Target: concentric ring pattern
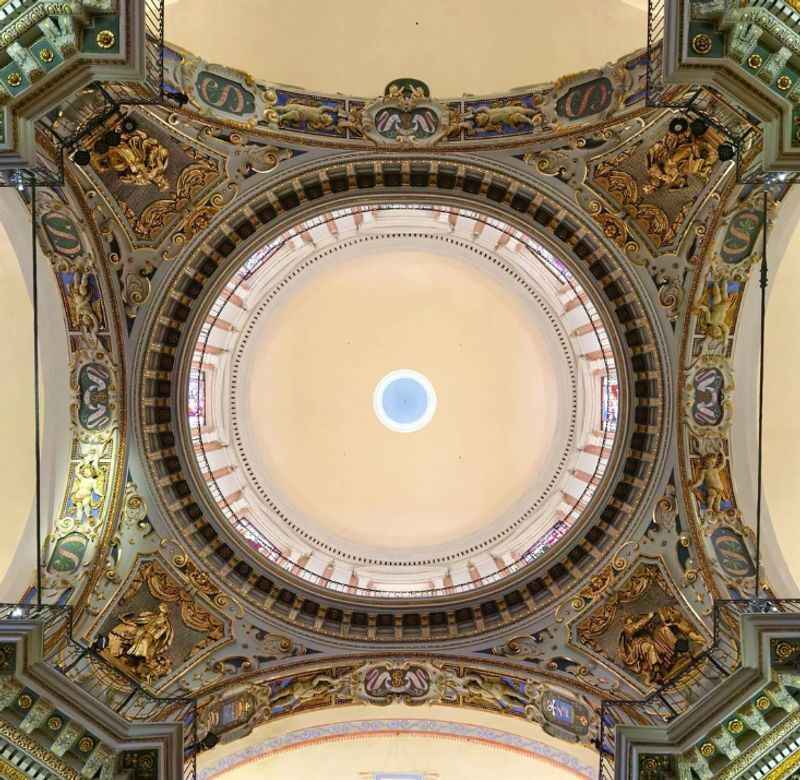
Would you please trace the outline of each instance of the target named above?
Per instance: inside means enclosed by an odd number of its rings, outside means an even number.
[[[530,236],[496,218],[453,206],[385,202],[337,209],[300,222],[241,259],[208,310],[195,343],[183,402],[198,468],[212,502],[248,545],[271,563],[316,586],[360,597],[419,598],[466,592],[507,577],[543,555],[579,520],[602,481],[614,441],[620,399],[615,360],[605,325],[586,291],[564,263]],[[373,393],[379,381],[402,366],[418,371],[436,390],[436,411],[419,430],[400,436],[376,416]]]

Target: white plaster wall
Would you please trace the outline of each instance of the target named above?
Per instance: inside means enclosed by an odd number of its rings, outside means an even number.
[[[800,297],[800,188],[794,187],[785,198],[769,236],[767,252],[769,273],[768,280],[765,362],[764,444],[762,526],[762,581],[766,577],[778,597],[797,597],[800,593],[800,539],[797,504],[800,493],[800,406],[796,403],[800,392],[800,373],[797,368],[800,351],[797,341],[800,319],[797,302]],[[757,442],[760,317],[759,267],[755,267],[744,297],[738,322],[734,352],[735,410],[731,434],[733,483],[745,523],[755,529],[756,515]],[[755,251],[761,252],[760,240]]]
[[[0,494],[3,498],[3,513],[0,522],[0,601],[17,601],[35,580],[36,534],[34,507],[34,442],[31,232],[30,214],[15,190],[0,187],[0,330],[3,334],[0,344],[0,427],[2,431],[3,457],[0,472]],[[41,472],[42,496],[42,522],[44,533],[48,531],[60,507],[67,476],[70,443],[68,346],[62,305],[57,285],[47,257],[39,251],[40,370],[42,407]]]
[[[274,777],[309,780],[373,780],[376,772],[405,772],[430,773],[430,780],[565,780],[580,777],[596,778],[598,763],[597,751],[549,736],[537,724],[488,711],[435,705],[415,706],[394,704],[383,707],[360,705],[314,710],[276,719],[257,728],[249,735],[229,743],[222,743],[198,756],[198,780],[251,780]],[[415,738],[398,734],[381,737],[363,736],[365,732],[385,729],[391,732],[393,722],[419,720],[419,731],[437,731],[435,723],[447,724],[440,731],[461,732],[465,739],[443,739],[430,734]],[[509,743],[531,748],[531,741],[535,742],[535,753],[508,751]],[[317,738],[335,731],[342,735],[341,739],[325,742]],[[296,745],[288,750],[275,750],[288,744]],[[413,730],[403,726],[405,734]]]
[[[165,38],[205,59],[250,72],[256,78],[323,91],[377,97],[390,80],[406,75],[425,80],[436,97],[452,97],[463,93],[486,94],[557,79],[565,74],[600,67],[646,45],[646,0],[602,0],[598,2],[538,0],[407,0],[397,3],[356,0],[340,3],[311,0],[301,5],[276,0],[174,0],[165,7]]]

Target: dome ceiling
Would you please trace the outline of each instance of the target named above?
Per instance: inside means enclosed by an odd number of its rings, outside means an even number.
[[[301,224],[247,258],[212,306],[192,356],[188,410],[197,462],[216,502],[230,522],[265,554],[314,582],[376,595],[464,590],[506,575],[547,550],[580,519],[606,469],[614,439],[620,398],[614,358],[603,322],[578,281],[544,247],[503,223],[445,207],[401,207],[389,205],[342,210]],[[422,419],[430,402],[430,418],[423,428],[396,426],[386,412],[387,396],[375,397],[387,377],[397,389],[397,375],[405,376]],[[397,397],[392,412],[402,415],[408,398]]]
[[[153,347],[139,353],[136,426],[145,452],[140,480],[152,485],[172,527],[199,554],[224,561],[219,587],[246,585],[240,595],[251,608],[327,642],[431,640],[459,644],[480,633],[511,632],[515,622],[540,616],[565,601],[588,573],[605,565],[611,533],[628,533],[641,519],[639,507],[653,486],[666,420],[661,399],[667,383],[652,312],[637,296],[635,279],[606,235],[588,223],[574,205],[545,185],[534,189],[476,159],[459,169],[453,160],[415,159],[409,188],[398,171],[412,170],[409,158],[370,159],[349,172],[336,157],[307,158],[278,185],[276,209],[258,177],[246,196],[230,201],[224,237],[195,241],[181,254],[186,260],[161,266],[166,275],[136,333]],[[484,320],[540,346],[528,359],[531,366],[551,365],[558,413],[550,452],[529,441],[515,487],[468,526],[434,543],[406,549],[359,538],[348,506],[333,513],[324,499],[311,506],[298,488],[310,464],[325,468],[317,453],[305,458],[291,438],[297,400],[325,381],[302,357],[313,346],[323,367],[334,347],[348,348],[342,331],[334,343],[308,318],[334,306],[334,297],[313,299],[291,329],[281,325],[308,296],[328,294],[357,271],[396,274],[398,249],[435,254],[434,268],[453,273],[454,289],[479,272],[488,276],[475,292],[483,309],[499,296],[505,312]],[[386,364],[362,334],[362,351],[374,367],[349,390],[364,401],[343,401],[354,422],[391,450],[438,440],[457,452],[447,435],[448,376],[403,354]],[[421,431],[399,434],[384,427],[374,414],[374,387],[397,367],[419,371],[433,383],[439,402],[432,421]],[[476,362],[504,360],[510,385],[535,398],[531,376],[522,362],[482,354]],[[478,614],[457,604],[471,590],[489,599]],[[365,311],[373,318],[381,312],[357,299],[337,320]],[[284,397],[283,419],[271,425],[268,405]],[[319,435],[319,448],[330,447],[318,427],[300,425],[299,436]],[[445,302],[452,292],[426,270],[425,277]],[[262,395],[246,377],[263,360]],[[533,470],[531,450],[551,471],[524,481]],[[637,345],[635,364],[620,358],[623,340]],[[328,371],[359,371],[344,358],[328,363]],[[311,370],[302,393],[293,388],[291,378]],[[485,339],[492,329],[475,330],[471,321],[460,329]],[[297,447],[293,469],[278,459]],[[419,355],[437,342],[419,335]],[[399,512],[384,504],[389,530]],[[443,364],[459,357],[440,346]],[[279,357],[285,368],[271,373],[268,365]],[[358,486],[368,508],[375,495]],[[375,533],[367,510],[360,510],[370,533]],[[396,490],[394,500],[420,500]],[[361,470],[381,469],[364,457]],[[422,210],[423,221],[402,214]],[[631,419],[645,426],[631,435]],[[452,482],[460,491],[458,463]],[[648,378],[633,383],[632,370]],[[537,219],[520,218],[531,207]],[[324,407],[324,392],[313,403]]]

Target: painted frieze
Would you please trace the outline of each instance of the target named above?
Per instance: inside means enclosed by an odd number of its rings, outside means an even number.
[[[414,78],[393,79],[379,98],[317,94],[300,90],[290,90],[258,80],[235,69],[209,64],[190,53],[173,46],[165,52],[165,72],[170,89],[188,96],[190,110],[233,126],[294,136],[304,144],[315,138],[348,146],[375,146],[395,148],[462,145],[549,136],[564,128],[605,121],[613,113],[633,110],[643,99],[644,62],[638,53],[602,70],[587,71],[531,90],[483,97],[443,100],[435,99],[424,82]]]
[[[210,70],[200,70],[197,75],[195,87],[197,99],[203,104],[209,108],[234,117],[240,117],[252,114],[255,110],[255,94],[240,83]]]
[[[746,597],[755,591],[755,533],[752,522],[743,517],[736,494],[732,473],[730,432],[734,411],[734,389],[733,358],[737,327],[746,286],[758,282],[753,269],[759,262],[765,222],[768,226],[786,189],[780,178],[760,186],[748,185],[738,189],[712,241],[707,242],[704,262],[697,262],[694,278],[693,303],[687,307],[681,390],[684,425],[681,446],[686,455],[681,467],[685,469],[684,484],[690,524],[696,539],[701,542],[703,560],[708,560],[708,584],[734,598]]]
[[[687,374],[686,394],[690,423],[696,435],[701,437],[710,431],[724,431],[731,425],[733,412],[733,403],[731,398],[734,387],[733,375],[728,362],[719,355],[701,354]],[[701,310],[708,313],[708,307]]]
[[[53,548],[47,567],[48,572],[62,574],[74,574],[82,564],[89,542],[89,537],[82,533],[74,531],[61,537],[54,543]]]
[[[614,85],[608,77],[602,76],[569,87],[566,92],[556,100],[556,112],[559,117],[570,120],[578,120],[604,113],[610,109],[614,101],[616,91]]]
[[[42,245],[51,262],[61,296],[70,351],[69,385],[72,397],[71,406],[72,439],[66,485],[60,513],[55,519],[45,540],[44,561],[44,599],[62,603],[76,593],[87,595],[84,589],[96,575],[93,568],[98,552],[104,550],[109,541],[109,518],[117,501],[121,476],[119,464],[124,452],[123,427],[119,424],[124,405],[119,393],[121,377],[114,309],[106,297],[107,284],[106,269],[96,262],[90,229],[77,207],[73,191],[65,190],[61,196],[48,191],[37,193]]]
[[[306,671],[260,682],[249,682],[238,694],[226,696],[212,695],[202,701],[199,718],[202,732],[212,731],[227,741],[238,738],[262,723],[299,711],[353,703],[383,705],[402,703],[412,707],[427,704],[473,707],[502,713],[537,723],[554,736],[571,741],[588,742],[597,729],[595,706],[587,695],[576,696],[535,679],[520,677],[513,672],[491,671],[438,660],[393,657],[385,660],[356,663],[352,662]]]
[[[453,115],[444,109],[441,104],[432,100],[428,86],[417,79],[397,79],[388,84],[381,98],[361,105],[351,101],[350,113],[346,125],[353,133],[357,133],[379,145],[416,146],[433,145],[445,135],[457,131],[458,125],[452,124]]]

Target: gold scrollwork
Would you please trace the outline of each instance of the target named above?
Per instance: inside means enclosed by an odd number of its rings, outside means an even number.
[[[597,201],[592,201],[589,206],[589,210],[595,221],[599,224],[603,234],[617,245],[622,248],[630,255],[635,255],[639,250],[639,244],[630,237],[627,225],[623,219],[613,214],[606,209]]]

